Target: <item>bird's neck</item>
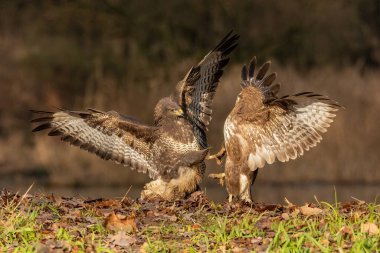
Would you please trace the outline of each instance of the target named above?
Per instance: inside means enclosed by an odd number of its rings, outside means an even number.
[[[188,125],[188,122],[183,118],[173,118],[164,117],[157,119],[156,124],[156,125],[163,128],[170,128],[177,127],[179,125],[185,125],[187,123]]]
[[[185,142],[190,142],[194,139],[194,135],[192,125],[188,121],[183,118],[179,118],[175,119],[171,118],[162,118],[158,123],[158,125],[163,132],[167,135],[172,137],[176,139],[183,139],[187,141]]]

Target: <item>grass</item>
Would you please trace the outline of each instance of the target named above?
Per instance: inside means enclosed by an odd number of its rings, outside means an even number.
[[[52,196],[26,194],[22,196],[3,190],[0,199],[0,252],[28,252],[57,250],[67,252],[180,252],[263,252],[310,252],[314,251],[323,252],[378,252],[380,247],[380,238],[378,230],[380,223],[380,205],[356,200],[348,203],[334,203],[318,202],[300,207],[289,202],[285,205],[268,205],[257,203],[251,206],[238,203],[222,204],[210,202],[200,193],[195,193],[187,200],[172,203],[159,201],[149,202],[129,200],[87,200],[76,198],[63,198]],[[110,214],[116,214],[115,220],[111,221]]]

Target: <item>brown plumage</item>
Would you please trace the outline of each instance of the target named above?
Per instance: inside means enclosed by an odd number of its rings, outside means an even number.
[[[196,190],[204,172],[204,160],[208,152],[205,132],[211,119],[211,103],[220,78],[229,59],[228,55],[236,46],[238,36],[229,33],[200,63],[192,67],[184,79],[177,86],[175,91],[171,96],[161,99],[157,104],[154,111],[154,125],[150,126],[142,123],[130,117],[120,115],[116,112],[104,112],[92,109],[78,112],[62,110],[56,112],[32,111],[42,116],[31,121],[40,123],[33,131],[50,129],[49,136],[61,136],[61,140],[68,142],[97,155],[106,160],[111,160],[129,167],[140,172],[147,173],[154,180],[146,185],[141,197],[148,198],[157,196],[169,200],[179,199]]]
[[[322,139],[321,133],[324,133],[333,121],[334,113],[341,106],[324,96],[309,92],[303,92],[278,98],[279,84],[273,84],[276,78],[276,73],[266,75],[270,66],[270,62],[265,63],[256,71],[256,58],[253,58],[248,67],[244,66],[242,70],[242,90],[238,96],[235,106],[225,121],[224,130],[224,147],[215,157],[219,159],[226,153],[225,174],[226,185],[231,201],[234,196],[248,202],[252,202],[250,190],[260,168],[264,167],[265,163],[272,164],[276,159],[283,162],[295,159],[311,148],[317,145]]]

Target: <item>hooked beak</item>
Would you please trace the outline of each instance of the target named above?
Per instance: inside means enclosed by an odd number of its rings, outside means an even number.
[[[176,109],[178,110],[174,110],[173,113],[174,115],[179,117],[183,116],[183,110],[181,109]]]

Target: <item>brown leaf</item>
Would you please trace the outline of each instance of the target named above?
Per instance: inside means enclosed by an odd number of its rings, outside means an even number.
[[[50,200],[59,206],[62,202],[62,198],[58,196],[56,196],[53,194],[49,195],[48,194],[47,199],[48,199]]]
[[[249,252],[251,251],[246,248],[238,247],[238,246],[231,249],[233,253],[244,253]],[[226,250],[225,252],[227,252]]]
[[[289,214],[287,213],[282,213],[281,215],[282,219],[287,220],[291,219],[290,218]]]
[[[117,233],[113,235],[109,235],[107,239],[109,239],[112,244],[116,246],[127,247],[131,247],[129,246],[133,244],[137,241],[135,238],[128,235],[126,233],[122,231],[118,231]]]
[[[192,229],[197,230],[197,229],[201,229],[201,225],[196,223],[194,225],[193,223]]]
[[[323,211],[322,209],[315,207],[309,207],[307,204],[301,207],[300,208],[301,213],[304,215],[308,216],[312,216],[321,214]]]
[[[263,218],[265,219],[260,219],[259,222],[258,220],[254,226],[263,230],[267,229],[271,229],[272,225],[272,222],[267,219]]]
[[[361,232],[364,233],[368,233],[370,236],[379,234],[379,229],[377,225],[373,223],[369,222],[367,223],[361,224]]]
[[[142,253],[146,253],[147,251],[148,248],[149,250],[149,244],[146,242],[145,241],[141,247],[140,246],[139,252]]]
[[[107,200],[105,200],[97,201],[95,204],[96,207],[101,208],[118,207],[120,208],[121,206],[121,202],[117,200],[111,199]]]
[[[172,216],[168,216],[168,219],[173,222],[177,221],[178,218],[174,215],[170,215]]]
[[[263,239],[262,237],[255,237],[257,238],[252,238],[251,240],[251,244],[258,244],[262,243]]]
[[[321,244],[324,246],[329,246],[330,243],[328,239],[324,238],[321,240]]]
[[[359,211],[354,211],[350,213],[350,218],[351,220],[356,221],[360,219],[361,219],[361,217],[367,212],[363,211],[357,210]]]
[[[304,234],[300,232],[297,232],[293,234],[290,236],[293,238],[298,238]]]
[[[269,211],[273,211],[281,207],[281,206],[273,204],[265,204],[255,207],[256,211],[260,212]]]
[[[353,232],[351,228],[346,226],[343,226],[340,230],[339,232],[342,233],[343,236],[352,236],[353,234]]]
[[[51,252],[51,251],[50,247],[44,244],[39,242],[39,243],[36,244],[35,247],[36,252]]]
[[[291,217],[296,218],[294,217],[298,217],[297,216],[300,212],[300,211],[298,208],[296,209],[291,213]]]
[[[77,253],[78,251],[79,250],[77,245],[74,245],[71,251],[73,253]]]
[[[111,213],[106,219],[105,222],[105,226],[108,230],[115,231],[124,231],[130,233],[136,232],[137,230],[136,219],[134,215],[128,218],[119,218],[115,213]]]

